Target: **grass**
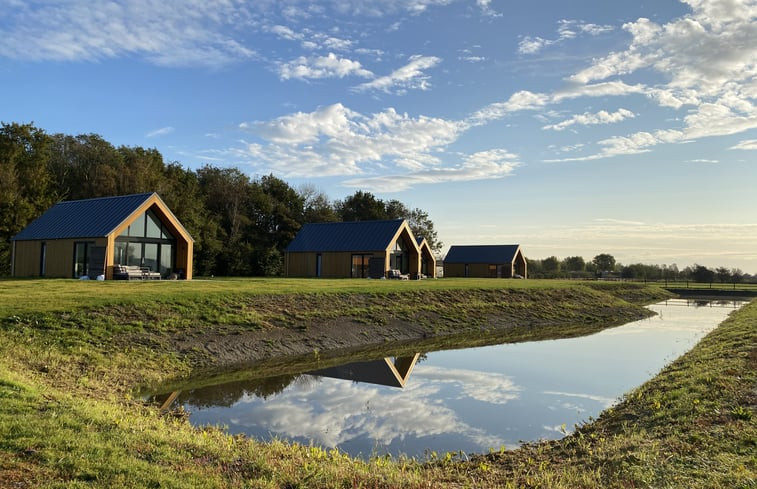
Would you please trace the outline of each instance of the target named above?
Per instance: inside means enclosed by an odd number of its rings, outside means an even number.
[[[261,443],[213,429],[195,430],[182,419],[163,415],[129,395],[134,387],[190,373],[189,358],[172,353],[163,339],[200,319],[216,321],[212,327],[233,328],[238,322],[252,329],[309,313],[307,308],[265,312],[257,303],[281,296],[290,301],[292,290],[306,296],[302,302],[322,309],[323,300],[330,300],[341,313],[364,312],[367,296],[383,302],[388,294],[409,294],[409,302],[436,294],[449,304],[443,307],[453,322],[472,310],[519,311],[526,317],[533,308],[527,297],[560,295],[563,302],[537,311],[545,325],[565,314],[583,315],[586,311],[575,303],[587,297],[598,306],[618,303],[616,297],[626,296],[640,302],[661,292],[641,286],[591,285],[602,289],[592,294],[570,282],[534,281],[460,281],[449,279],[423,282],[246,280],[148,283],[83,283],[71,281],[0,281],[0,487],[157,487],[350,488],[500,487],[611,488],[646,487],[755,488],[756,470],[755,387],[757,383],[757,301],[737,312],[689,353],[648,383],[628,395],[623,402],[563,440],[527,445],[517,450],[499,450],[467,459],[455,454],[439,454],[428,461],[376,458],[364,463],[334,451],[281,442]],[[452,301],[455,294],[475,296],[480,291],[506,291],[510,300],[491,305],[486,301]],[[399,318],[408,311],[402,303],[395,312]],[[143,340],[129,343],[115,340],[126,337]],[[310,311],[315,318],[334,313]]]
[[[422,290],[487,289],[501,289],[504,281],[492,279],[448,279],[413,281],[380,280],[327,279],[246,278],[242,279],[222,279],[181,281],[79,281],[60,279],[28,280],[0,280],[0,318],[16,314],[69,311],[81,308],[117,304],[127,305],[145,303],[152,300],[188,302],[217,297],[227,297],[239,295],[302,294],[335,293],[385,293]],[[512,289],[563,288],[575,286],[575,282],[552,280],[507,280],[507,287]]]

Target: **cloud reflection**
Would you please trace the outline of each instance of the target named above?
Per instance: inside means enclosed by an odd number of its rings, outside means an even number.
[[[409,437],[419,438],[446,435],[461,437],[483,449],[503,445],[504,439],[462,420],[456,411],[448,406],[448,402],[466,398],[500,406],[519,397],[521,388],[505,375],[465,370],[448,369],[430,366],[417,366],[406,388],[402,390],[329,378],[319,378],[314,382],[299,382],[289,387],[277,396],[264,402],[255,396],[244,395],[236,405],[228,424],[233,431],[254,428],[292,439],[305,438],[325,447],[337,447],[352,440],[367,438],[373,440],[376,445],[388,446]]]

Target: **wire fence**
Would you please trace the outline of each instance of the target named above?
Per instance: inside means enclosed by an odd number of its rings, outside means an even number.
[[[750,291],[757,292],[757,283],[749,282],[704,282],[686,281],[663,279],[658,280],[638,280],[636,281],[647,283],[653,283],[661,286],[665,288],[682,289],[709,290],[724,290]]]

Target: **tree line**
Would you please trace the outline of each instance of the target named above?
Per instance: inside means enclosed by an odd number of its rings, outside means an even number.
[[[232,276],[274,276],[283,274],[283,252],[304,223],[404,218],[408,220],[415,235],[425,237],[436,253],[443,247],[428,213],[418,208],[410,208],[398,200],[385,201],[368,192],[358,191],[342,200],[333,200],[311,184],[295,188],[273,174],[252,178],[237,169],[206,165],[196,170],[184,168],[179,162],[165,162],[159,150],[125,146],[116,147],[97,134],[78,135],[50,134],[30,124],[0,123],[0,275],[10,274],[11,238],[55,203],[62,201],[149,192],[157,192],[195,240],[194,273],[201,276],[217,275]]]
[[[640,263],[625,265],[618,263],[612,255],[604,253],[595,256],[592,260],[586,261],[582,256],[572,256],[561,259],[553,256],[542,259],[528,259],[528,275],[532,278],[595,278],[599,277],[657,281],[657,280],[690,281],[706,283],[712,283],[716,282],[727,283],[757,282],[757,276],[753,276],[737,268],[720,267],[712,268],[697,264],[679,269],[676,264],[667,265],[647,264]]]

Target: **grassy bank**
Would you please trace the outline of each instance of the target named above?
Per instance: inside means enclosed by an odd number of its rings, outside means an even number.
[[[754,477],[754,418],[755,326],[757,307],[753,304],[736,315],[685,358],[690,359],[649,383],[610,413],[563,441],[536,445],[461,462],[450,456],[426,463],[379,458],[365,463],[332,451],[275,442],[265,444],[213,430],[197,431],[180,419],[159,415],[155,409],[129,397],[135,386],[189,373],[207,352],[177,353],[175,336],[188,335],[201,324],[219,336],[236,335],[236,329],[267,332],[281,329],[302,333],[301,324],[331,323],[337,316],[387,329],[410,318],[462,327],[464,317],[484,312],[489,319],[473,324],[478,331],[485,330],[497,314],[522,314],[533,331],[561,322],[598,324],[615,310],[632,310],[619,296],[645,302],[642,298],[663,297],[659,289],[613,285],[595,291],[566,282],[506,281],[430,281],[411,284],[385,281],[241,281],[161,284],[85,284],[68,281],[0,282],[0,312],[0,487],[478,487],[482,486],[545,487],[726,487],[726,481],[747,486]],[[723,470],[713,479],[701,467],[722,462]],[[561,298],[561,307],[538,306],[539,300]],[[424,304],[418,317],[410,314],[408,304]],[[292,291],[307,295],[308,300],[291,300]],[[259,301],[279,304],[266,312]],[[726,449],[726,435],[739,442]],[[686,458],[696,452],[700,459]]]

